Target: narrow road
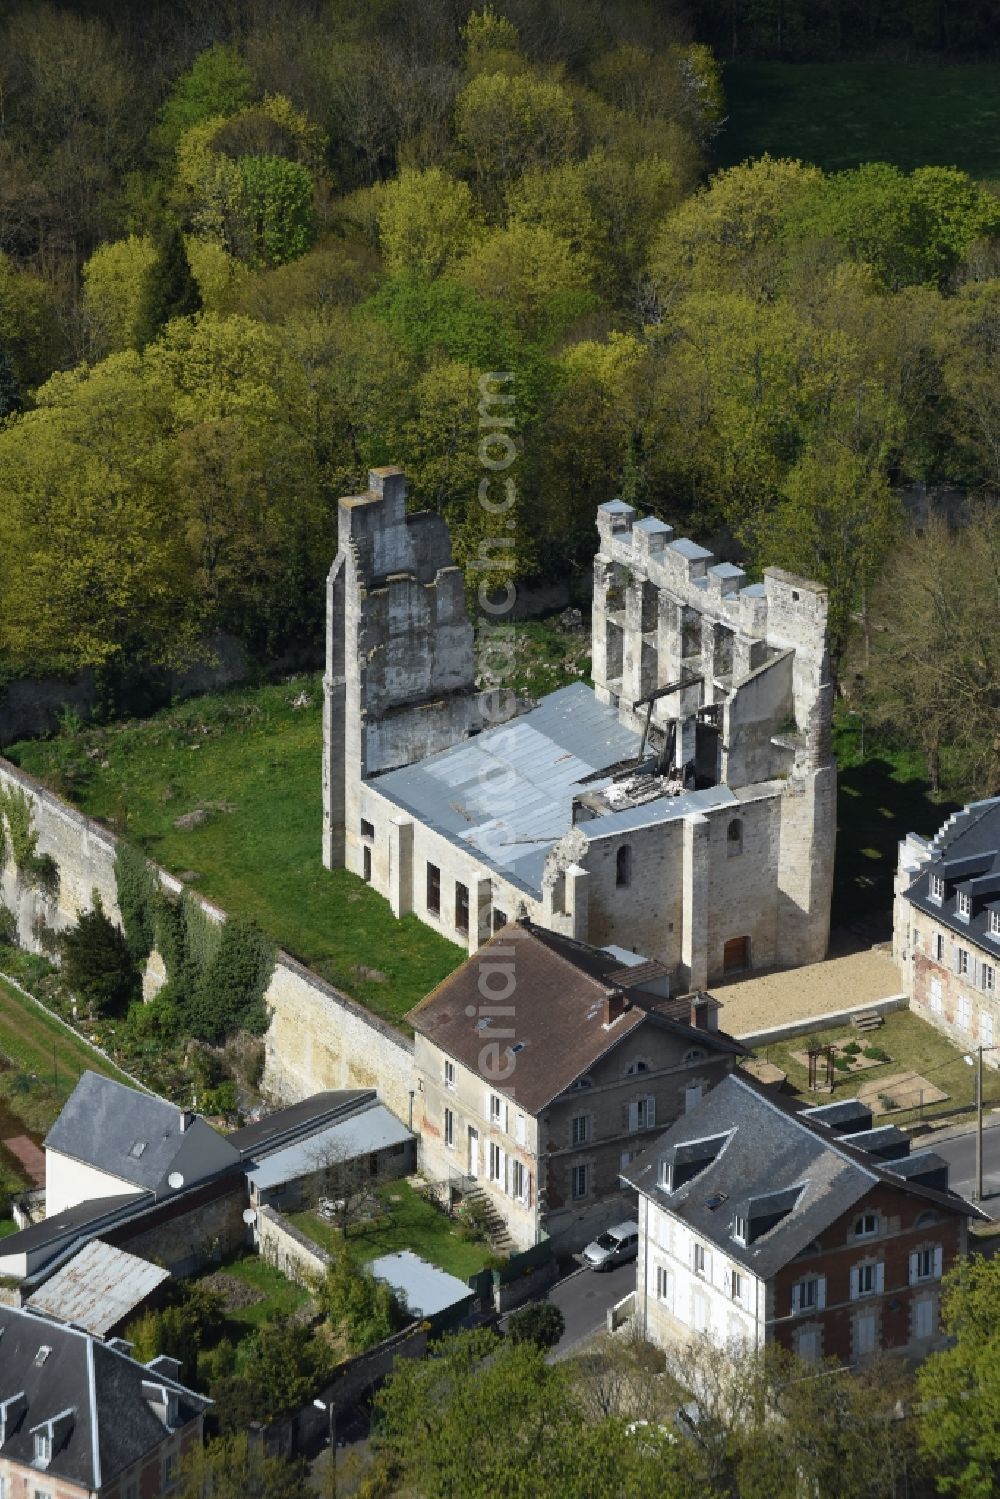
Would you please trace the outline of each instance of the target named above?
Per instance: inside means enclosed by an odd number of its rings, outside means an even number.
[[[970,1132],[939,1142],[931,1136],[913,1144],[914,1153],[923,1145],[941,1155],[949,1164],[949,1186],[968,1201],[972,1201],[975,1178],[975,1132]],[[1000,1221],[1000,1125],[983,1129],[983,1184],[984,1200],[978,1205],[996,1222]]]
[[[553,1357],[560,1358],[575,1351],[588,1339],[605,1328],[607,1310],[635,1289],[636,1265],[634,1260],[600,1273],[585,1268],[566,1277],[551,1288],[547,1299],[559,1307],[563,1314],[566,1326],[562,1339],[553,1351]]]

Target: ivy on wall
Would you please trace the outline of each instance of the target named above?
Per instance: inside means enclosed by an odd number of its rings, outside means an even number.
[[[255,923],[234,916],[222,924],[213,921],[190,890],[175,898],[162,888],[152,865],[136,850],[122,843],[116,856],[116,885],[126,940],[137,963],[144,963],[155,946],[162,959],[168,978],[156,1002],[161,1011],[169,1008],[179,1034],[215,1044],[239,1030],[258,1035],[266,1030],[269,1016],[263,999],[274,970],[275,947]]]
[[[21,787],[12,787],[8,789],[0,788],[0,866],[4,862],[9,849],[19,875],[28,884],[42,891],[51,899],[56,899],[59,889],[59,869],[52,855],[37,853],[38,834],[33,825],[31,800]]]

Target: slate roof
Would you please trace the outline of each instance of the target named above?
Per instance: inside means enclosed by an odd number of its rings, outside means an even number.
[[[167,1177],[176,1172],[187,1186],[239,1165],[239,1152],[199,1116],[188,1116],[187,1129],[181,1127],[185,1116],[176,1106],[91,1071],[85,1071],[44,1142],[45,1147],[82,1162],[146,1191],[171,1192]]]
[[[579,793],[597,791],[610,782],[610,768],[637,758],[642,734],[619,723],[617,709],[600,702],[592,690],[578,682],[551,693],[533,710],[417,763],[375,776],[372,783],[380,793],[423,823],[476,855],[531,894],[539,895],[546,853],[572,826],[572,802]],[[728,787],[716,787],[675,798],[668,797],[577,824],[589,839],[662,820],[669,820],[720,802],[736,801]]]
[[[0,1257],[36,1250],[82,1233],[103,1220],[111,1221],[147,1201],[152,1201],[151,1194],[139,1192],[89,1200],[76,1204],[0,1240]]]
[[[931,854],[906,892],[907,899],[955,934],[985,951],[1000,961],[1000,935],[989,933],[990,911],[1000,912],[1000,796],[969,805],[948,819],[928,846]],[[945,896],[941,902],[931,898],[929,891],[932,874],[945,881]],[[968,920],[958,915],[957,905],[959,893],[969,895],[972,914]]]
[[[169,1272],[161,1267],[98,1240],[91,1240],[39,1288],[25,1303],[29,1308],[62,1322],[70,1323],[103,1338],[145,1301],[161,1285],[170,1278]]]
[[[150,1381],[177,1394],[179,1427],[188,1423],[212,1403],[159,1371],[152,1371],[124,1353],[90,1335],[19,1309],[0,1306],[0,1402],[23,1392],[26,1406],[0,1447],[0,1457],[33,1469],[39,1474],[38,1488],[49,1489],[54,1478],[96,1491],[159,1447],[169,1433],[143,1394],[143,1381]],[[73,1419],[56,1443],[47,1469],[34,1468],[33,1428],[69,1410]],[[40,1358],[43,1346],[51,1351]]]
[[[697,1029],[672,1016],[656,1013],[664,1000],[629,986],[629,971],[617,955],[556,934],[525,921],[507,924],[407,1016],[414,1029],[464,1066],[479,1074],[483,1048],[490,1045],[491,1020],[481,1015],[483,999],[478,983],[481,967],[509,961],[514,973],[513,1015],[495,1023],[508,1033],[494,1043],[516,1062],[509,1083],[493,1082],[489,1085],[535,1115],[627,1036],[646,1024],[663,1027],[687,1043],[707,1050],[742,1056],[746,1049],[726,1034]],[[614,1022],[604,1025],[605,997],[624,990],[631,1005]]]
[[[904,1162],[884,1162],[839,1139],[831,1130],[739,1071],[726,1077],[621,1172],[624,1179],[655,1204],[684,1222],[694,1233],[761,1278],[768,1280],[880,1183],[886,1183],[926,1200],[931,1205],[968,1216],[986,1216],[953,1193],[904,1179]],[[707,1137],[719,1143],[716,1157],[671,1193],[658,1185],[661,1159],[682,1163],[698,1156]],[[761,1225],[772,1222],[744,1246],[732,1236],[734,1218],[757,1218]]]
[[[327,1123],[377,1098],[375,1089],[344,1089],[320,1092],[274,1112],[263,1118],[229,1134],[226,1140],[243,1155],[263,1155],[268,1151],[280,1149],[293,1140],[312,1133]]]

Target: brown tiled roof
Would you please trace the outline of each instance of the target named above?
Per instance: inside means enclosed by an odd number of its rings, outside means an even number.
[[[744,1048],[723,1033],[704,1031],[649,1011],[652,998],[624,988],[621,961],[613,955],[522,921],[506,925],[407,1016],[416,1031],[534,1115],[643,1023],[663,1027],[708,1049],[742,1055]],[[624,994],[625,1009],[607,1026],[604,1021],[606,998]],[[499,997],[506,985],[499,980],[506,967],[514,982],[508,998]],[[504,1071],[513,1064],[506,1082],[489,1078],[483,1068]],[[502,1008],[512,1008],[513,1015],[495,1013]]]

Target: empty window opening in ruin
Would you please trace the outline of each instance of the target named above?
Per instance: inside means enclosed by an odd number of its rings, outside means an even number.
[[[441,883],[441,876],[439,867],[429,862],[426,867],[426,905],[429,913],[436,916],[440,915]]]
[[[729,822],[727,832],[727,850],[728,856],[736,856],[742,854],[743,848],[743,828],[742,819],[734,818]]]
[[[616,887],[628,887],[631,879],[631,850],[629,845],[624,844],[618,848],[616,856]]]
[[[455,889],[455,925],[457,930],[462,933],[467,934],[469,930],[469,888],[461,882],[456,882]]]

